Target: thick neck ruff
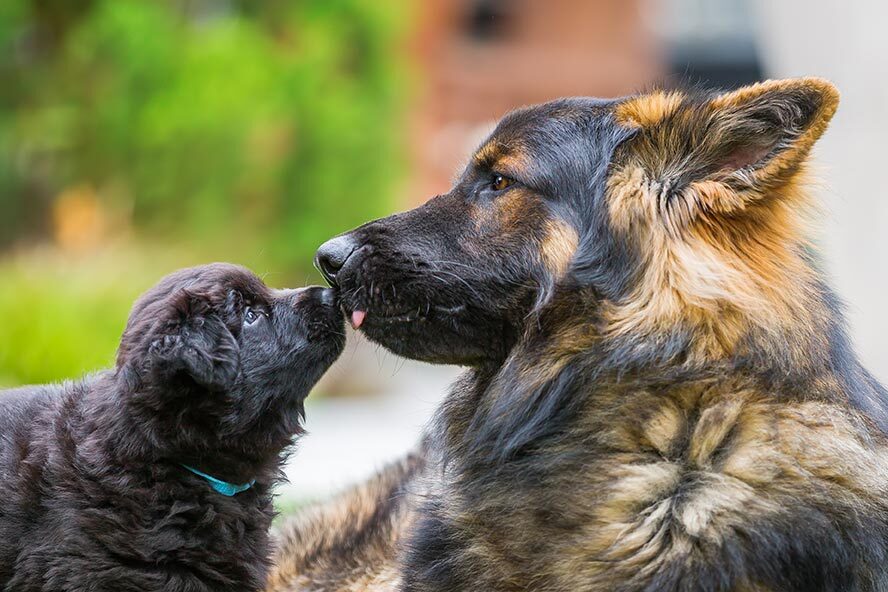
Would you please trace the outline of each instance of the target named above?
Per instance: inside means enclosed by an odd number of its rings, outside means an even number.
[[[207,481],[214,490],[223,495],[228,497],[232,497],[249,489],[255,484],[255,479],[245,484],[234,484],[216,478],[190,466],[182,464],[182,467]]]

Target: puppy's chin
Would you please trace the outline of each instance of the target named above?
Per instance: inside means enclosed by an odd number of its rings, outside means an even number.
[[[345,341],[345,336],[338,336],[322,344],[313,347],[314,351],[304,357],[290,372],[291,380],[289,387],[281,395],[292,401],[304,402],[311,394],[324,375],[341,354],[344,349]]]
[[[329,339],[315,343],[291,357],[285,356],[269,367],[254,368],[244,367],[235,387],[224,397],[230,404],[228,415],[232,424],[238,424],[250,430],[277,430],[302,432],[298,426],[304,419],[304,403],[320,380],[344,349],[344,337],[334,336]]]

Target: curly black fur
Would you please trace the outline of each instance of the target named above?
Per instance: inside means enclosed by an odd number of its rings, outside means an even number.
[[[217,264],[180,271],[168,276],[136,303],[120,345],[117,367],[75,383],[24,388],[0,393],[0,589],[20,591],[256,591],[264,585],[269,558],[268,528],[272,518],[271,487],[280,477],[280,467],[294,436],[299,433],[305,395],[343,349],[342,321],[327,290],[317,289],[270,291],[253,273],[232,265]],[[224,497],[201,478],[182,468],[185,463],[226,481],[256,485],[233,497]]]

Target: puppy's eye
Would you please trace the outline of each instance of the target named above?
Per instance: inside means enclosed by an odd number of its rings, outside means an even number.
[[[510,187],[514,184],[514,180],[508,177],[498,174],[494,174],[491,179],[491,188],[495,191],[501,191],[506,189]]]
[[[253,309],[254,308],[247,307],[244,312],[244,324],[248,325],[252,325],[265,316],[264,312]]]

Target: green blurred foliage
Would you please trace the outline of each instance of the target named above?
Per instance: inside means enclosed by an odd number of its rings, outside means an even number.
[[[70,261],[56,259],[54,254],[31,254],[25,259],[7,259],[0,266],[0,310],[6,320],[0,326],[0,387],[21,384],[50,382],[66,378],[77,378],[87,372],[110,367],[133,300],[156,280],[147,269],[154,269],[139,259],[136,273],[107,273],[111,265],[136,262],[131,257],[95,260],[89,265],[72,265]]]
[[[271,262],[304,267],[316,246],[331,234],[388,211],[398,171],[403,83],[399,54],[404,7],[398,3],[369,0],[301,0],[290,2],[134,0],[3,0],[0,7],[0,243],[9,243],[29,233],[47,233],[51,202],[65,187],[92,186],[108,210],[124,214],[138,230],[177,241],[235,241],[260,247]]]
[[[110,365],[132,301],[163,274],[178,266],[222,258],[246,264],[261,272],[275,271],[269,282],[278,286],[304,283],[316,246],[332,235],[390,211],[402,167],[402,114],[406,89],[401,53],[407,3],[399,1],[349,0],[1,0],[0,5],[0,317],[0,386],[71,378]],[[72,190],[96,202],[107,227],[98,252],[72,254],[51,245],[57,238],[60,196]]]

